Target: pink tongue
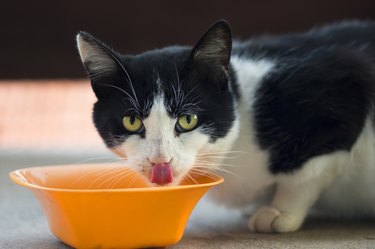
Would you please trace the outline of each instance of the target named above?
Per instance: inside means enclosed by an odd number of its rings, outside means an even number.
[[[153,164],[151,175],[151,182],[159,185],[163,185],[169,183],[171,183],[173,180],[173,174],[171,165],[168,163]]]

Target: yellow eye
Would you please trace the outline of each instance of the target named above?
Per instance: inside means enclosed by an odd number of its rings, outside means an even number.
[[[138,116],[130,115],[132,116],[125,116],[123,119],[123,124],[126,130],[130,132],[135,133],[139,131],[143,128],[143,124],[140,118],[136,117]]]
[[[177,131],[182,132],[187,132],[192,130],[197,127],[198,121],[198,116],[193,114],[192,115],[186,114],[188,115],[183,115],[179,117],[177,122],[176,127]]]

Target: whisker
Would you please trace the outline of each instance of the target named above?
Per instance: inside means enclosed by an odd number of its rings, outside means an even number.
[[[190,172],[191,171],[187,172],[186,176],[190,178],[188,179],[191,179],[195,184],[199,184],[198,183],[194,178],[195,177],[191,176]]]
[[[121,176],[125,177],[134,173],[131,171],[129,171],[124,168],[122,168],[122,170],[118,172],[116,172],[114,176],[108,177],[108,179],[107,179],[98,185],[97,188],[101,188],[101,187],[106,185],[108,183],[112,183],[110,186],[109,186],[105,188],[111,189],[109,188],[113,187],[113,182],[112,181],[115,181],[119,179],[117,178],[121,178]],[[125,172],[120,172],[123,171]]]
[[[207,166],[211,166],[224,167],[230,167],[235,168],[239,166],[237,165],[232,164],[220,163],[216,163],[214,162],[201,160],[197,159],[196,162],[199,166],[199,164],[203,164]]]
[[[133,106],[134,106],[139,110],[140,110],[140,106],[138,100],[134,100],[132,96],[127,92],[123,89],[119,87],[109,84],[100,84],[102,85],[110,87],[117,89],[122,92],[127,96],[128,96],[129,99]]]
[[[104,174],[113,170],[115,169],[112,168],[106,168],[102,169],[96,169],[95,171],[91,171],[87,172],[84,174],[75,179],[74,181],[69,184],[69,186],[72,186],[82,180],[83,180],[83,178],[87,177],[87,176],[99,173],[99,172]]]
[[[238,175],[233,172],[227,170],[222,168],[216,167],[218,168],[211,168],[213,169],[209,168],[210,169],[203,167],[198,167],[200,166],[196,167],[199,171],[200,169],[203,170],[207,170],[205,171],[211,170],[218,171],[230,174],[234,176],[239,177]]]
[[[230,171],[223,168],[222,169],[222,165],[218,164],[217,165],[213,164],[207,164],[200,162],[198,162],[194,169],[209,170],[207,171],[211,170],[223,172],[230,174],[234,176],[239,177],[238,175],[233,172]],[[233,167],[235,167],[234,165]]]
[[[112,162],[117,159],[117,160],[119,159],[112,157],[114,156],[103,156],[101,157],[95,157],[81,160],[73,162],[75,163],[73,164],[80,164],[90,162],[95,160],[99,160],[101,161],[103,159],[112,159],[110,160],[105,161],[102,163],[108,163]]]
[[[233,165],[227,164],[229,165],[221,164],[214,163],[201,161],[196,161],[196,166],[199,166],[209,168],[223,168],[227,167],[232,168],[236,168],[237,166],[238,165]]]
[[[200,83],[199,83],[189,91],[184,97],[182,101],[183,102],[186,100],[188,96],[192,93],[199,87]]]
[[[136,100],[136,102],[138,105],[138,107],[140,107],[139,102],[136,95],[132,80],[131,80],[130,76],[124,66],[118,58],[114,55],[112,51],[104,46],[103,47],[103,48],[117,63],[121,68],[126,75],[128,79],[131,90]]]
[[[230,154],[236,154],[234,153],[243,154],[250,154],[244,151],[218,151],[216,152],[201,152],[197,154],[200,155],[215,155]]]
[[[216,179],[216,175],[211,172],[206,171],[202,171],[196,170],[193,169],[195,174],[202,176],[205,176],[210,178],[211,179]]]
[[[119,175],[119,178],[112,183],[109,187],[109,189],[112,189],[115,185],[116,187],[116,184],[126,177],[127,177],[136,173],[137,172],[129,171],[131,172],[126,172],[125,174],[125,172]],[[133,179],[135,179],[134,177]]]
[[[109,177],[106,177],[106,180],[105,180],[100,183],[94,188],[99,188],[99,189],[103,186],[107,184],[105,183],[109,183],[113,180],[119,177],[119,174],[121,174],[122,169],[121,171],[115,172],[115,174],[111,176],[107,175]],[[104,187],[107,188],[109,187]]]
[[[132,188],[136,182],[137,180],[137,178],[135,177],[133,177],[132,182],[127,185],[128,188]],[[135,173],[137,172],[132,172]]]
[[[89,186],[86,188],[90,188],[97,182],[101,179],[106,177],[110,175],[115,173],[115,174],[122,171],[123,170],[125,169],[121,167],[118,169],[112,170],[108,172],[97,177],[96,178],[95,180],[91,182]]]
[[[215,160],[218,159],[235,159],[239,157],[234,157],[228,156],[230,157],[222,156],[196,156],[196,159],[200,161],[205,161],[215,163],[219,163]],[[213,160],[215,161],[212,161]]]

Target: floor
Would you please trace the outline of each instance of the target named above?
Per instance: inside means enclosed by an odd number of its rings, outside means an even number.
[[[346,222],[320,218],[310,218],[299,232],[288,234],[254,234],[249,232],[246,227],[246,218],[236,211],[229,210],[215,205],[203,198],[191,216],[183,237],[179,244],[169,247],[173,249],[218,248],[232,249],[247,248],[325,248],[333,249],[358,248],[375,248],[375,223],[368,221]],[[77,153],[68,155],[59,153],[35,153],[23,152],[21,156],[20,152],[0,151],[0,249],[66,249],[70,248],[57,240],[50,232],[41,208],[28,190],[11,183],[7,176],[9,172],[15,169],[37,165],[44,165],[101,161],[93,158],[98,158],[97,154]],[[102,153],[100,158],[109,158],[110,154]]]

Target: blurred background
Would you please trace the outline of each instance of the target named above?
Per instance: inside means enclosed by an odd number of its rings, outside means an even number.
[[[223,1],[219,0],[193,1],[180,1],[172,0],[150,1],[145,0],[131,1],[110,0],[104,1],[91,0],[71,1],[2,1],[0,21],[1,29],[0,47],[1,51],[0,70],[0,77],[8,79],[31,78],[73,78],[85,76],[79,61],[75,46],[75,34],[81,30],[88,31],[123,53],[132,54],[173,44],[194,44],[213,21],[224,18],[230,22],[235,37],[244,39],[258,34],[302,31],[316,25],[348,19],[371,19],[375,17],[375,1],[371,0],[273,0]]]
[[[231,25],[235,38],[243,39],[262,34],[273,34],[302,31],[321,24],[354,19],[368,20],[375,18],[375,0],[293,0],[279,1],[275,0],[249,1],[177,1],[173,0],[155,1],[123,1],[115,0],[99,1],[95,0],[87,1],[16,1],[2,1],[0,20],[0,52],[0,151],[18,149],[29,150],[54,150],[78,148],[86,148],[87,150],[104,149],[91,122],[91,107],[95,99],[78,56],[75,43],[75,36],[78,31],[83,30],[90,32],[122,53],[132,54],[173,44],[194,44],[208,27],[217,19],[227,19]]]

